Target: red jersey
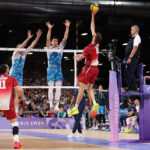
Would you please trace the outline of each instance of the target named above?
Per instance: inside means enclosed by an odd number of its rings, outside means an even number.
[[[92,44],[90,44],[84,48],[84,50],[82,54],[85,56],[85,64],[88,65],[97,66],[99,62],[98,61],[99,46],[99,44],[95,45],[91,43]]]
[[[10,108],[15,107],[14,102],[14,87],[19,86],[19,84],[17,80],[15,80],[17,79],[8,75],[0,75],[0,110],[9,110]]]

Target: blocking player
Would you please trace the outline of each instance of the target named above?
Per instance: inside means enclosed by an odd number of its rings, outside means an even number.
[[[46,25],[48,28],[47,36],[46,47],[52,50],[58,50],[58,52],[52,52],[54,51],[48,52],[47,53],[48,63],[47,74],[47,78],[48,86],[62,86],[63,77],[62,72],[61,65],[61,61],[63,53],[63,50],[66,44],[68,38],[69,30],[71,22],[69,20],[65,20],[65,21],[64,25],[66,26],[66,30],[65,31],[63,40],[58,45],[58,39],[57,37],[53,37],[51,40],[51,31],[54,25],[51,25],[50,22],[46,22]],[[55,100],[56,104],[55,109],[57,112],[59,109],[59,103],[61,94],[61,90],[60,88],[56,88]],[[53,88],[49,88],[48,95],[50,106],[51,108],[53,105]]]
[[[24,85],[23,84],[23,70],[25,62],[26,57],[29,52],[30,49],[34,48],[37,43],[39,40],[42,34],[42,32],[39,28],[36,34],[37,35],[35,39],[27,49],[27,51],[14,51],[12,57],[12,67],[11,67],[9,75],[16,78],[20,86]],[[30,30],[28,30],[28,36],[26,40],[21,44],[19,44],[18,43],[17,48],[24,48],[32,37],[34,36],[32,35]],[[16,112],[18,112],[19,102],[17,98],[18,96],[16,92],[15,102],[16,104],[15,103],[16,107]]]

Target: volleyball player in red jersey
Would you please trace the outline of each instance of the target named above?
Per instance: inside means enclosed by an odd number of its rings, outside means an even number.
[[[83,59],[85,59],[85,66],[83,67],[81,72],[79,76],[78,75],[79,91],[77,98],[77,100],[75,105],[76,106],[72,108],[71,111],[68,112],[68,115],[75,115],[79,113],[78,108],[79,105],[82,99],[84,91],[86,88],[88,95],[89,99],[93,101],[93,110],[95,110],[95,112],[98,108],[100,106],[96,103],[93,91],[93,87],[95,80],[99,73],[98,64],[99,64],[98,60],[99,48],[99,43],[101,42],[102,38],[102,37],[101,33],[95,32],[95,19],[94,21],[95,15],[97,13],[92,12],[91,19],[91,27],[92,37],[92,41],[89,45],[85,47],[83,53],[79,56],[75,56],[76,61],[80,61]]]
[[[15,110],[15,99],[14,101],[15,92],[17,92],[20,99],[21,98],[23,97],[23,90],[19,85],[18,81],[16,80],[17,79],[8,75],[9,71],[9,69],[8,65],[4,64],[3,64],[1,65],[0,66],[0,112],[3,112],[6,118],[8,119],[12,126],[12,131],[14,139],[14,148],[17,149],[21,149],[23,148],[20,142],[19,141],[19,129],[17,120],[17,116]]]

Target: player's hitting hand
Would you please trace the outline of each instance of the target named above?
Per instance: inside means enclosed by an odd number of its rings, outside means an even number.
[[[42,31],[43,30],[39,29],[38,30],[36,33],[37,37],[40,37],[42,35]]]
[[[46,26],[49,27],[47,28],[51,30],[53,28],[54,24],[52,26],[49,21],[47,23],[46,21]]]
[[[28,39],[30,39],[34,36],[31,34],[31,30],[28,30]]]
[[[65,20],[64,24],[66,27],[70,27],[71,22],[69,20]]]
[[[99,11],[93,12],[92,10],[92,16],[95,16],[98,12]]]

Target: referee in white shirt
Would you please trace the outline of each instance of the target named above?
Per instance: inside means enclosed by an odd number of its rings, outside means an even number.
[[[126,47],[125,52],[125,60],[127,64],[125,67],[125,73],[124,71],[125,77],[125,78],[128,88],[129,91],[135,91],[137,90],[137,86],[136,81],[135,74],[138,64],[140,54],[141,44],[141,39],[139,35],[139,30],[140,30],[138,26],[137,25],[133,25],[131,28],[131,33],[132,37],[129,41]]]

